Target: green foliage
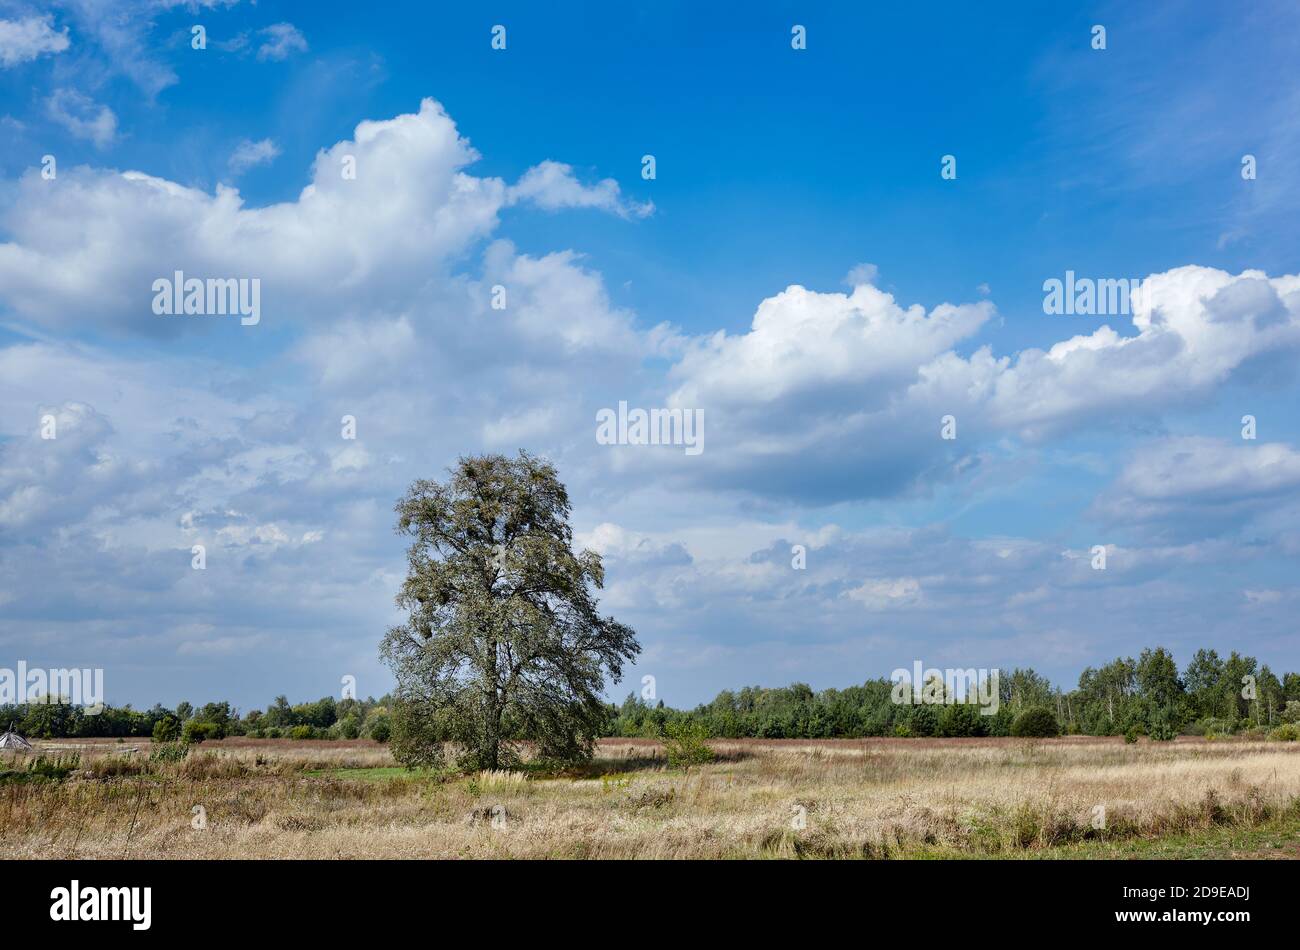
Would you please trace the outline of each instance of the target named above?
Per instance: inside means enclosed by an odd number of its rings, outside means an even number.
[[[1189,726],[1189,734],[1204,736],[1208,738],[1213,738],[1232,734],[1234,730],[1234,724],[1226,720],[1213,717],[1206,717],[1196,721]]]
[[[911,735],[923,737],[933,736],[937,733],[939,716],[934,707],[930,705],[916,705],[911,708],[911,713],[908,723]]]
[[[180,740],[182,728],[179,720],[175,716],[167,715],[155,722],[152,733],[152,741],[156,743],[172,743]]]
[[[363,725],[362,734],[376,742],[385,743],[389,741],[391,733],[391,717],[387,710],[381,709],[375,709],[366,718]]]
[[[1134,744],[1138,742],[1140,734],[1136,726],[1131,726],[1124,732],[1123,737],[1126,744]]]
[[[1155,741],[1172,741],[1178,736],[1178,730],[1174,724],[1174,717],[1167,711],[1157,712],[1153,717],[1147,731],[1148,736]]]
[[[669,766],[673,768],[688,768],[693,765],[702,764],[713,760],[715,754],[706,741],[707,733],[702,724],[684,719],[676,719],[666,722],[662,739]]]
[[[291,728],[288,735],[290,739],[297,740],[307,740],[317,738],[317,734],[314,728],[309,725],[299,725]]]
[[[25,763],[25,767],[0,767],[0,784],[20,784],[40,782],[61,782],[80,766],[80,756],[76,752],[66,755],[57,755],[50,757],[39,755]],[[23,764],[15,762],[15,766]]]
[[[1024,738],[1037,737],[1054,737],[1060,735],[1060,725],[1052,711],[1045,707],[1040,706],[1029,708],[1017,715],[1011,727],[1011,736]]]
[[[150,752],[149,762],[162,762],[167,763],[180,761],[186,758],[190,751],[190,746],[183,742],[175,741],[163,741],[153,747]]]
[[[185,722],[182,729],[181,740],[187,744],[200,743],[209,739],[221,738],[217,724],[193,718]]]
[[[974,737],[988,735],[989,717],[983,715],[979,706],[972,703],[954,703],[943,707],[938,718],[938,735],[946,737]]]
[[[395,760],[409,769],[424,768],[441,768],[444,763],[443,744],[445,736],[433,711],[427,705],[413,701],[399,701],[394,704],[390,718],[391,724],[390,749]]]
[[[1273,740],[1284,741],[1297,741],[1300,737],[1300,725],[1293,723],[1286,723],[1272,730],[1269,734],[1269,738]]]

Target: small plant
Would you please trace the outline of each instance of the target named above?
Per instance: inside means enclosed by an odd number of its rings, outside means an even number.
[[[1286,723],[1272,730],[1269,734],[1268,738],[1272,740],[1281,741],[1295,741],[1300,740],[1300,726],[1295,723]]]
[[[27,763],[26,768],[0,768],[0,784],[39,782],[61,782],[80,766],[80,756],[76,752],[66,756],[62,755],[51,757],[40,755]]]
[[[150,750],[149,761],[163,763],[183,761],[191,751],[189,745],[180,741],[158,743]]]
[[[707,743],[707,733],[703,724],[686,720],[678,720],[665,723],[663,741],[669,768],[689,768],[690,766],[712,761],[714,753]]]
[[[1124,732],[1123,737],[1126,744],[1134,744],[1138,742],[1139,736],[1139,732],[1136,726],[1131,726]]]

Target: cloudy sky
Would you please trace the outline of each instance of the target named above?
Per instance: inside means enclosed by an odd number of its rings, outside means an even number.
[[[606,556],[605,609],[637,629],[645,652],[613,698],[655,675],[659,697],[680,706],[744,684],[844,686],[909,666],[1034,667],[1068,687],[1083,666],[1164,644],[1184,663],[1198,646],[1248,651],[1278,669],[1299,669],[1300,445],[1295,366],[1300,347],[1300,13],[1292,3],[981,5],[757,4],[743,17],[686,3],[497,4],[491,14],[397,5],[150,0],[0,3],[0,666],[103,666],[109,703],[230,699],[243,708],[337,693],[344,674],[376,696],[391,684],[376,655],[405,566],[391,508],[413,478],[442,476],[459,454],[527,449],[551,458],[570,489],[579,540]],[[705,450],[597,443],[596,413],[619,404],[703,411]],[[180,271],[191,277],[260,280],[260,318],[155,314],[153,282]],[[1145,281],[1136,313],[1045,314],[1044,281],[1084,277]],[[806,49],[792,49],[793,25],[806,27]]]

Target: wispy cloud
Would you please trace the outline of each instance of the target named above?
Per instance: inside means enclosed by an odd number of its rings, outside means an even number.
[[[232,153],[228,161],[228,167],[233,174],[238,175],[258,165],[268,164],[280,155],[280,149],[269,137],[258,141],[254,141],[246,139],[240,142]]]
[[[292,24],[285,22],[272,25],[262,30],[260,34],[264,39],[257,52],[257,59],[280,61],[297,52],[305,52],[308,48],[307,41],[301,32]]]
[[[113,142],[117,135],[117,117],[109,107],[95,102],[87,96],[74,89],[61,88],[54,91],[46,102],[46,110],[49,117],[76,137],[91,140],[98,148],[105,148]]]

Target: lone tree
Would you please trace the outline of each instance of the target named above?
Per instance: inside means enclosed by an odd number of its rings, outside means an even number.
[[[438,763],[444,741],[462,746],[461,767],[493,769],[519,761],[513,739],[536,740],[542,756],[569,761],[589,758],[607,714],[600,695],[606,674],[620,680],[623,664],[641,652],[632,629],[598,613],[591,589],[604,586],[601,557],[589,550],[573,553],[568,494],[550,464],[521,451],[517,458],[496,455],[462,458],[446,483],[417,480],[397,505],[397,532],[411,537],[408,574],[396,602],[410,618],[387,633],[380,652],[397,677],[392,739],[393,753],[407,766]]]

